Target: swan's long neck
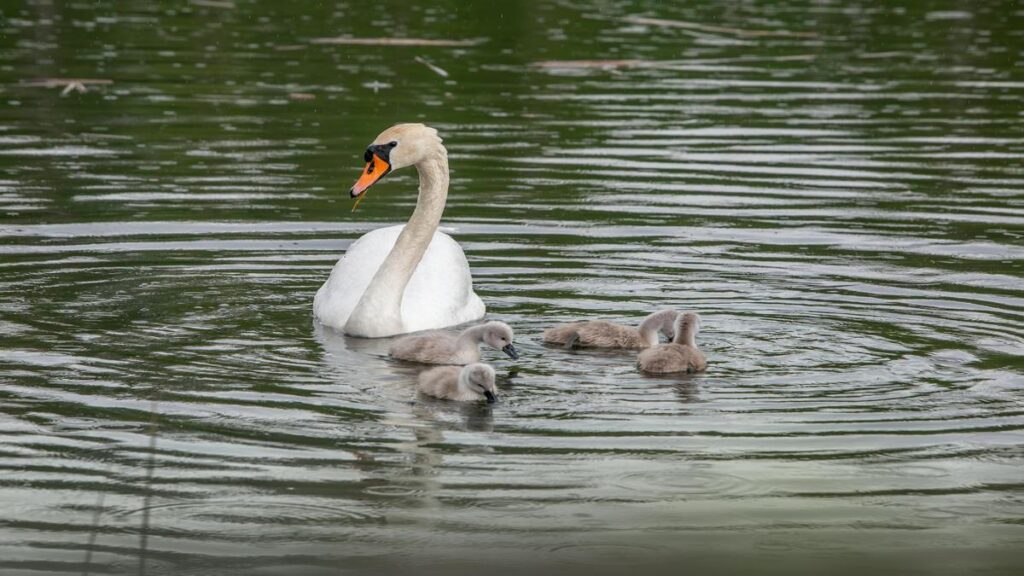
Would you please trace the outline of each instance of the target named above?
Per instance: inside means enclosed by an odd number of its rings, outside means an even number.
[[[484,324],[471,327],[461,332],[457,340],[457,348],[464,349],[474,350],[479,348],[479,346],[483,339],[483,334],[488,327]]]
[[[345,325],[345,332],[354,335],[372,337],[382,337],[404,332],[401,314],[402,299],[406,287],[427,249],[440,222],[447,198],[449,179],[447,153],[439,143],[436,150],[416,165],[419,176],[419,194],[415,210],[397,240],[394,246],[374,276]]]
[[[664,310],[652,314],[645,318],[640,324],[637,329],[641,338],[650,346],[656,345],[659,341],[658,332],[671,325],[676,313],[670,310]]]
[[[677,331],[673,343],[690,346],[696,348],[696,343],[695,339],[698,329],[698,322],[695,320],[687,320],[681,319],[677,327]]]

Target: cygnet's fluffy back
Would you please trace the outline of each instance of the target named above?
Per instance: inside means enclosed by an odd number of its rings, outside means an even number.
[[[477,361],[480,355],[478,346],[466,343],[460,343],[458,337],[444,332],[434,331],[425,333],[407,336],[395,340],[389,347],[389,355],[394,358],[416,362],[435,364],[465,364]]]
[[[691,373],[704,371],[707,366],[706,359],[702,351],[697,348],[695,339],[701,324],[700,316],[692,311],[680,315],[676,322],[675,329],[676,334],[673,342],[660,345],[641,351],[637,358],[637,367],[642,371],[655,374],[684,372]]]
[[[625,349],[642,349],[657,344],[659,331],[671,339],[674,335],[673,324],[679,313],[673,310],[661,310],[647,316],[636,328],[602,320],[576,322],[557,325],[544,331],[543,340],[550,344],[561,344],[570,348],[583,347]]]
[[[389,348],[389,356],[399,359],[432,364],[445,364],[462,365],[479,361],[481,344],[500,350],[513,359],[518,359],[518,353],[513,344],[514,333],[511,327],[503,322],[492,321],[484,324],[469,327],[456,336],[442,331],[435,331],[401,337],[394,341]]]

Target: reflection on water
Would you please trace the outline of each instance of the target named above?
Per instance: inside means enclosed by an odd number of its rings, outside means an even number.
[[[532,568],[572,573],[628,566],[674,573],[681,564],[699,572],[862,570],[1011,573],[1024,567],[1022,458],[1024,146],[1020,131],[1022,12],[1011,3],[779,3],[735,6],[624,1],[504,6],[445,2],[374,11],[347,2],[287,9],[265,2],[30,4],[2,12],[0,41],[0,569],[6,573],[262,574],[514,572]],[[452,188],[444,221],[465,249],[490,315],[515,327],[521,361],[484,351],[497,370],[502,399],[495,406],[455,406],[415,395],[416,366],[387,360],[387,342],[348,338],[312,324],[311,298],[349,242],[367,231],[408,217],[416,176],[398,172],[352,214],[346,195],[366,144],[390,122],[424,120],[440,129],[451,152]],[[711,363],[707,374],[660,379],[637,374],[632,353],[572,351],[540,345],[543,327],[586,316],[631,323],[661,306],[698,310],[706,321],[699,340]],[[432,45],[313,40],[356,37],[445,40]]]

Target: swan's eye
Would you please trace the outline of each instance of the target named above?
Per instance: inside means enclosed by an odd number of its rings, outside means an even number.
[[[388,143],[388,146],[392,148],[396,147],[398,144],[398,142],[396,141],[392,141]]]

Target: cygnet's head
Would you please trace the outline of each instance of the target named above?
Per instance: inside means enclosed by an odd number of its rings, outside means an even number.
[[[351,198],[360,198],[374,184],[390,172],[418,163],[431,155],[446,154],[436,130],[422,124],[411,123],[409,124],[398,124],[383,131],[366,150],[364,154],[365,167],[362,174],[350,191]]]
[[[497,392],[495,371],[491,366],[481,363],[475,363],[464,366],[459,374],[459,386],[465,389],[485,397],[488,403],[494,403],[497,398]]]
[[[679,311],[668,309],[658,312],[661,315],[662,321],[659,331],[666,336],[669,342],[673,341],[675,337],[676,331],[675,327],[680,315]]]
[[[511,327],[503,322],[493,321],[483,325],[483,331],[481,335],[481,341],[494,348],[501,350],[514,360],[519,358],[518,352],[513,344],[513,339],[514,335]]]
[[[700,330],[701,322],[700,316],[694,312],[686,312],[679,315],[675,324],[675,334],[673,342],[684,344],[695,345],[695,339]]]

